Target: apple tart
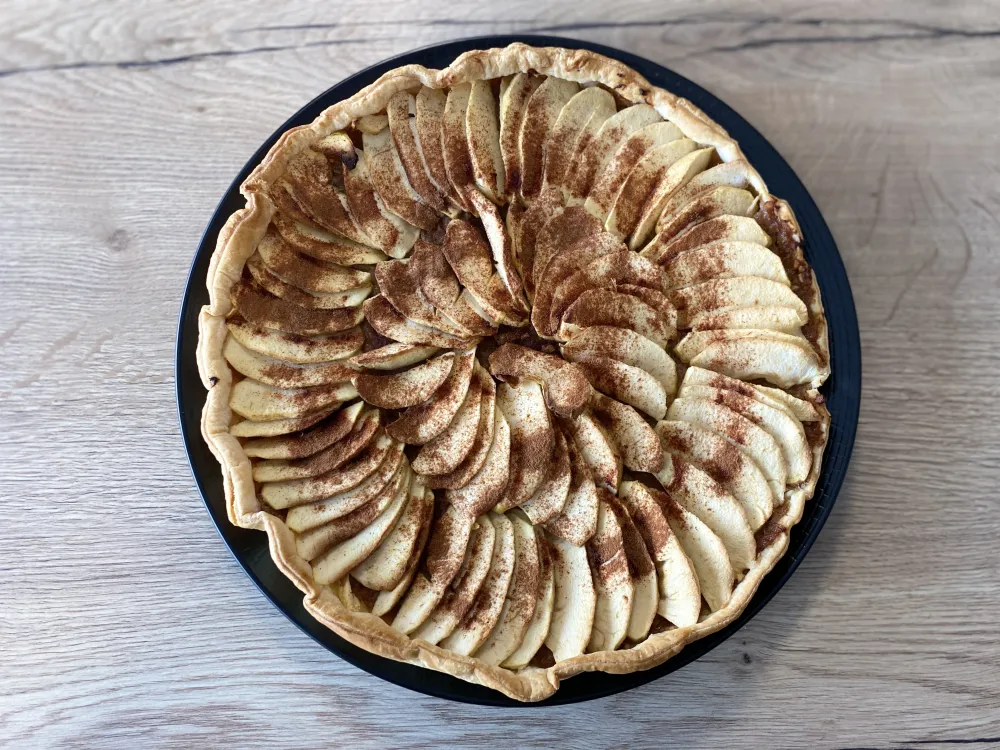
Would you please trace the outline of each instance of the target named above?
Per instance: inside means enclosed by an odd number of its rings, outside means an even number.
[[[242,186],[247,206],[233,214],[220,235],[207,279],[211,300],[200,316],[199,366],[208,394],[202,432],[222,466],[231,522],[267,533],[274,562],[303,593],[307,611],[344,638],[382,656],[435,669],[529,702],[551,696],[563,679],[584,671],[629,672],[653,667],[737,617],[785,549],[817,482],[830,419],[818,389],[830,373],[825,321],[817,284],[802,252],[803,237],[788,204],[773,196],[726,132],[690,103],[654,86],[617,61],[586,51],[518,45],[466,53],[442,70],[403,66],[282,137]]]

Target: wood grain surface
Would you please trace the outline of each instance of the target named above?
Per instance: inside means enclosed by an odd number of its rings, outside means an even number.
[[[445,1],[284,3],[3,0],[0,13],[0,472],[5,494],[0,534],[0,743],[7,747],[349,747],[858,747],[935,749],[1000,745],[1000,250],[1000,5],[984,2],[632,2]],[[175,416],[173,362],[175,325],[190,260],[219,197],[257,145],[301,105],[346,75],[388,56],[449,38],[516,31],[556,33],[617,46],[671,67],[720,96],[762,131],[798,171],[824,212],[843,253],[855,294],[865,351],[862,421],[848,482],[819,540],[793,579],[751,624],[707,657],[644,688],[589,704],[539,711],[498,710],[451,704],[395,688],[344,663],[305,637],[261,596],[231,557],[205,511],[188,469]]]

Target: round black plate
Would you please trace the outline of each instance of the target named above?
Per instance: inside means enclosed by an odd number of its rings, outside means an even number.
[[[861,374],[859,330],[850,286],[833,237],[810,195],[787,163],[757,130],[721,101],[696,84],[646,59],[609,47],[559,36],[483,36],[435,45],[383,61],[340,82],[308,104],[286,122],[253,155],[223,197],[204,234],[191,270],[180,314],[176,355],[176,381],[180,423],[191,467],[206,506],[228,547],[254,583],[292,622],[333,653],[372,674],[417,692],[463,702],[500,706],[552,705],[578,702],[618,693],[657,679],[693,661],[731,636],[767,603],[791,575],[813,543],[830,512],[844,478],[854,442],[859,413]],[[589,49],[629,64],[654,84],[692,101],[733,136],[774,194],[790,202],[806,237],[805,253],[817,276],[828,320],[833,374],[823,389],[832,418],[829,442],[815,497],[807,504],[802,521],[793,529],[789,550],[766,578],[740,618],[728,627],[687,646],[681,653],[652,670],[624,675],[586,673],[566,680],[553,697],[536,705],[515,702],[496,692],[437,672],[379,657],[351,644],[318,623],[303,609],[301,593],[277,570],[270,557],[265,534],[236,527],[228,522],[220,467],[200,435],[200,416],[206,398],[196,366],[197,316],[208,300],[205,279],[217,236],[228,217],[245,204],[238,187],[286,129],[311,122],[325,108],[354,94],[392,68],[415,63],[442,69],[467,50],[506,46],[516,40],[539,46]]]

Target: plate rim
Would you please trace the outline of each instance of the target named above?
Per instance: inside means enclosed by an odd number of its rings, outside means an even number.
[[[178,419],[189,467],[208,513],[231,554],[264,596],[300,629],[328,651],[376,677],[426,695],[469,704],[503,707],[539,707],[583,702],[627,691],[666,676],[713,650],[758,614],[786,583],[815,542],[839,495],[853,450],[860,411],[861,377],[860,333],[850,285],[837,245],[813,198],[785,159],[749,122],[706,89],[658,63],[606,45],[559,36],[539,34],[470,36],[425,46],[377,62],[341,80],[308,102],[276,129],[252,155],[223,194],[203,232],[188,273],[178,318],[175,348],[175,392]],[[658,79],[671,79],[667,91],[692,100],[711,117],[729,130],[744,152],[764,151],[768,159],[750,159],[772,189],[772,179],[766,173],[783,173],[777,182],[789,182],[794,191],[773,191],[791,204],[807,238],[805,252],[814,270],[818,267],[809,250],[823,244],[822,275],[831,277],[819,283],[830,334],[831,361],[837,356],[837,365],[821,391],[835,391],[844,402],[833,415],[824,463],[814,496],[806,505],[806,516],[792,529],[792,539],[784,555],[765,577],[744,611],[729,626],[687,645],[682,651],[653,669],[621,675],[585,673],[566,680],[552,697],[535,703],[517,702],[495,691],[426,668],[387,659],[350,644],[310,616],[301,605],[302,594],[278,572],[267,550],[267,536],[231,524],[223,506],[221,514],[211,501],[207,480],[217,481],[216,494],[222,488],[222,474],[201,435],[200,418],[206,395],[196,368],[191,374],[197,340],[198,295],[207,298],[203,272],[214,250],[219,229],[233,211],[245,203],[238,187],[285,130],[313,119],[324,108],[352,94],[389,69],[411,63],[429,64],[435,54],[453,58],[468,50],[502,46],[518,41],[533,45],[586,49],[620,60],[656,84]],[[195,464],[206,455],[217,468],[213,476],[203,477]],[[297,595],[298,606],[278,598],[281,580]],[[274,581],[264,581],[255,565],[274,575]],[[837,456],[829,455],[836,441]]]

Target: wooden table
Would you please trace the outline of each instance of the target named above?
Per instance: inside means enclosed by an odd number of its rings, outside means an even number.
[[[768,2],[539,2],[263,3],[6,1],[0,9],[0,469],[7,499],[0,534],[0,740],[8,747],[404,746],[565,747],[981,747],[1000,743],[1000,398],[1000,6],[984,3]],[[767,135],[804,179],[836,235],[853,284],[864,344],[865,380],[861,428],[848,482],[820,539],[792,580],[752,623],[707,657],[645,688],[585,705],[540,711],[493,710],[450,704],[395,688],[346,664],[305,637],[257,592],[218,538],[189,473],[175,417],[173,364],[175,325],[189,262],[218,198],[257,145],[304,102],[353,71],[411,48],[466,35],[535,31],[564,34],[620,47],[671,67],[719,95]]]

